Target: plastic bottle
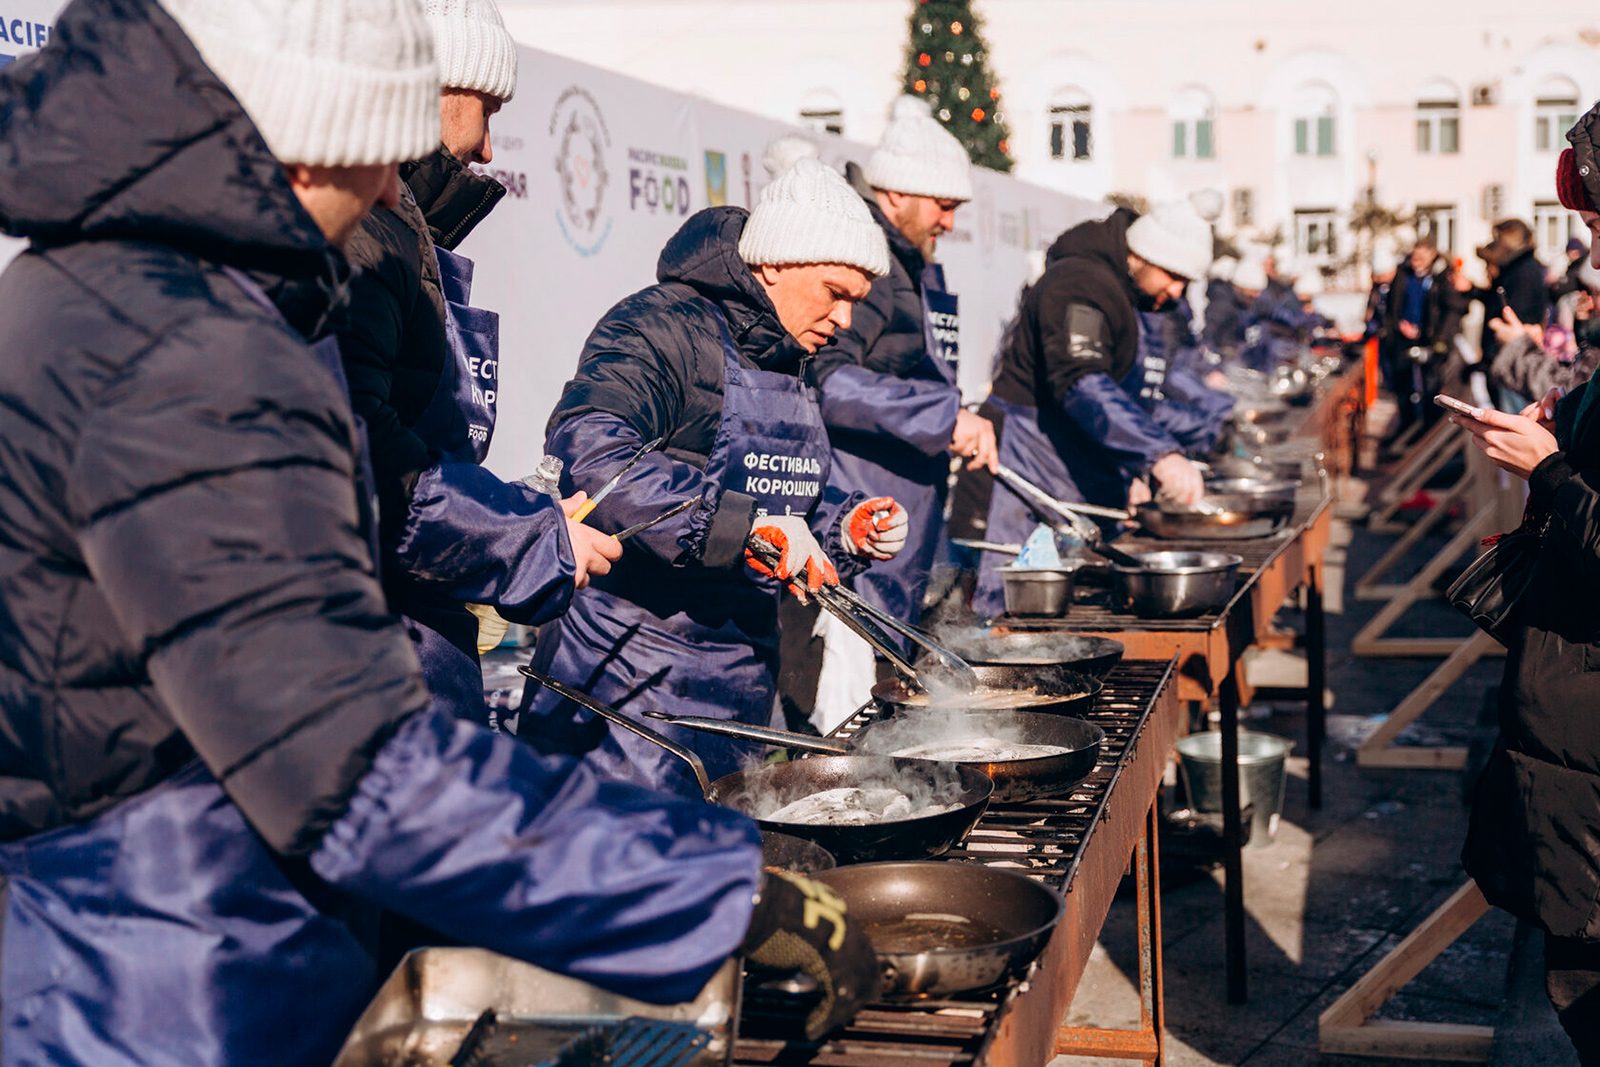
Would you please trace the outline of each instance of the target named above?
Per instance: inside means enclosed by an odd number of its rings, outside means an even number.
[[[522,483],[537,492],[543,492],[560,501],[560,480],[564,467],[563,461],[558,457],[546,455],[541,460],[534,473],[522,479]]]

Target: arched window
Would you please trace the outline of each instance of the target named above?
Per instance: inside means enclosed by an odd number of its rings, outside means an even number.
[[[1536,151],[1557,152],[1566,147],[1565,132],[1577,122],[1579,93],[1575,83],[1565,77],[1553,76],[1546,79],[1539,87],[1535,99],[1534,129]]]
[[[827,89],[814,89],[803,96],[799,109],[798,117],[800,124],[814,130],[839,135],[844,134],[844,112],[842,100],[837,93]]]
[[[1336,155],[1336,116],[1337,98],[1333,90],[1325,84],[1319,82],[1304,84],[1293,96],[1291,110],[1293,121],[1294,151],[1296,155],[1326,157]]]
[[[1049,127],[1050,157],[1055,160],[1088,161],[1092,159],[1093,145],[1092,133],[1093,107],[1091,99],[1087,93],[1075,86],[1058,90],[1052,95],[1048,109]]]
[[[1213,98],[1205,89],[1190,87],[1181,91],[1174,100],[1171,109],[1173,158],[1211,159],[1215,157],[1215,141],[1214,136],[1215,106]]]
[[[1416,148],[1419,153],[1433,153],[1452,154],[1459,152],[1459,133],[1460,111],[1459,95],[1451,83],[1441,80],[1431,82],[1418,94],[1416,122]]]

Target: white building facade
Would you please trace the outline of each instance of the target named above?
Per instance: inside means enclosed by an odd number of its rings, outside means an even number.
[[[1095,199],[1117,191],[1159,200],[1210,187],[1226,194],[1228,208],[1218,229],[1257,237],[1278,232],[1301,271],[1351,255],[1350,212],[1372,186],[1380,206],[1423,214],[1441,246],[1468,261],[1496,218],[1520,216],[1536,229],[1542,256],[1554,260],[1581,225],[1556,202],[1552,170],[1566,130],[1600,95],[1600,7],[1561,0],[1342,0],[976,0],[990,69],[999,82],[1017,178]],[[899,85],[913,0],[500,0],[513,34],[526,43],[719,101],[867,141],[876,140]]]

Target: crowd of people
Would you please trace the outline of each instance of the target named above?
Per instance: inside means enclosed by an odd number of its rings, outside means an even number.
[[[1268,373],[1331,331],[1267,250],[1219,255],[1213,227],[1189,200],[1114,212],[1061,233],[1006,329],[987,401],[968,405],[956,384],[960,279],[945,278],[936,247],[973,191],[967,153],[917,99],[902,99],[866,164],[830,168],[805,137],[775,140],[757,204],[692,215],[661,251],[654,285],[620,299],[593,328],[547,427],[545,480],[504,481],[481,466],[493,440],[497,318],[472,302],[472,262],[457,250],[506,192],[477,169],[493,159],[492,117],[517,89],[517,51],[492,0],[72,0],[46,48],[0,72],[0,225],[29,243],[0,279],[0,869],[4,891],[0,1041],[14,1063],[328,1063],[397,951],[440,940],[489,948],[651,1002],[687,1000],[729,956],[809,974],[822,994],[806,1025],[819,1037],[871,1000],[881,978],[870,944],[842,901],[811,880],[764,870],[755,822],[711,803],[675,757],[539,684],[504,722],[485,708],[479,656],[511,620],[539,628],[529,668],[638,718],[651,711],[828,728],[826,663],[850,654],[816,610],[815,594],[840,582],[904,622],[920,620],[931,569],[950,553],[951,520],[994,541],[1023,541],[1043,516],[992,477],[1004,463],[1062,500],[1122,507],[1161,495],[1191,505],[1204,497],[1200,460],[1232,448],[1230,375]],[[1472,424],[1495,461],[1527,478],[1558,555],[1534,585],[1552,595],[1509,662],[1519,682],[1495,779],[1497,819],[1524,812],[1520,843],[1481,846],[1475,875],[1564,941],[1564,1019],[1591,1001],[1600,852],[1553,799],[1600,766],[1553,704],[1583,692],[1597,624],[1555,584],[1595,580],[1590,407],[1582,399],[1596,272],[1576,265],[1551,297],[1522,223],[1497,226],[1490,288],[1472,289],[1425,239],[1375,279],[1370,321],[1407,426],[1434,418],[1429,399],[1451,375],[1464,302],[1485,303],[1484,363],[1516,413]],[[743,755],[723,739],[661,727],[717,776],[737,770]],[[1002,613],[999,552],[980,554],[970,610],[982,620]],[[1592,192],[1574,177],[1562,189],[1595,226]],[[1573,139],[1595,174],[1588,116]]]

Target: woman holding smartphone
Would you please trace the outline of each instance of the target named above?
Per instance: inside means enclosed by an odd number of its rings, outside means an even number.
[[[1500,467],[1529,482],[1528,512],[1545,529],[1530,585],[1516,607],[1499,705],[1500,735],[1477,789],[1462,862],[1490,902],[1545,930],[1546,987],[1554,1008],[1585,1065],[1600,1065],[1600,491],[1600,390],[1590,381],[1563,395],[1555,389],[1517,414],[1452,406],[1451,421],[1471,431],[1475,444]],[[1600,237],[1600,109],[1590,110],[1567,135],[1573,147],[1562,154],[1556,181],[1561,200]]]

